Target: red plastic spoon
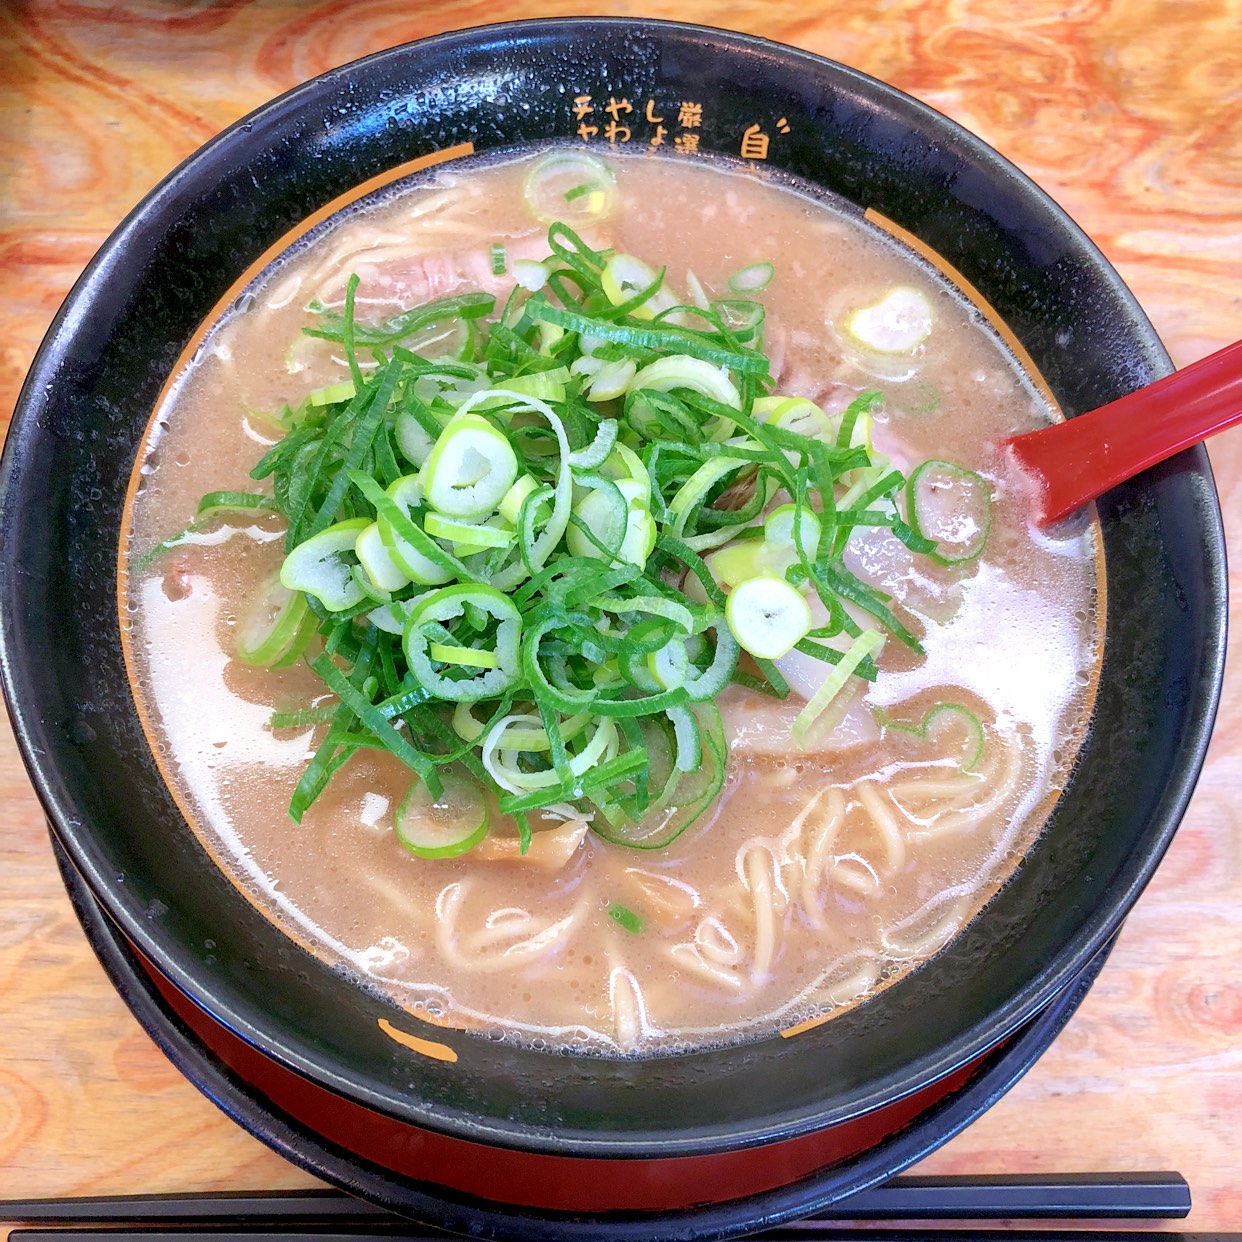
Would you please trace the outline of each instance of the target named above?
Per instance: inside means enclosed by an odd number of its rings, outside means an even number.
[[[1064,422],[1005,440],[1020,467],[1040,484],[1038,525],[1047,526],[1156,463],[1242,421],[1242,342],[1238,342],[1109,404]]]

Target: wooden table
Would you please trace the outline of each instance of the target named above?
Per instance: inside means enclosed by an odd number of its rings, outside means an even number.
[[[841,60],[906,90],[970,127],[1045,186],[1101,246],[1146,308],[1178,365],[1235,340],[1242,328],[1242,10],[1240,0],[1030,0],[1012,7],[976,0],[896,0],[882,8],[839,0],[719,0],[713,4],[640,2],[584,5],[588,10],[697,20],[768,36]],[[0,423],[5,428],[25,370],[64,293],[120,217],[174,164],[242,113],[307,77],[387,45],[493,19],[573,14],[573,2],[476,4],[467,0],[168,3],[164,0],[30,0],[0,9]],[[1242,704],[1236,668],[1231,672],[1212,749],[1188,818],[1086,1004],[1036,1068],[1000,1104],[921,1167],[928,1172],[1178,1169],[1190,1179],[1196,1203],[1189,1225],[1201,1231],[1242,1225],[1242,846],[1237,795],[1242,783]],[[103,978],[58,882],[39,809],[5,724],[0,741],[0,1196],[306,1186],[312,1179],[252,1140],[186,1083],[150,1042]],[[1214,440],[1211,452],[1231,541],[1242,535],[1242,435]]]

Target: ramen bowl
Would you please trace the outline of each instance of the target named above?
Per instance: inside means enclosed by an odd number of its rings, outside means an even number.
[[[269,104],[204,147],[154,190],[109,239],[71,294],[36,358],[4,449],[0,661],[15,729],[57,842],[86,893],[187,1028],[210,1023],[217,1055],[334,1151],[336,1180],[425,1219],[478,1233],[521,1230],[526,1236],[718,1236],[816,1209],[897,1169],[959,1125],[942,1112],[923,1143],[866,1159],[1050,1010],[1102,951],[1153,872],[1183,813],[1204,756],[1218,695],[1224,654],[1226,590],[1221,519],[1204,452],[1192,449],[1099,502],[1107,592],[1106,640],[1091,731],[1042,837],[984,912],[931,961],[857,1008],[803,1033],[649,1058],[568,1055],[422,1025],[396,1005],[311,956],[259,913],[214,864],[180,814],[143,730],[122,656],[116,568],[126,489],[154,403],[203,322],[284,239],[354,196],[424,162],[561,140],[609,141],[581,110],[595,100],[701,105],[697,151],[782,170],[880,215],[942,260],[963,288],[1003,323],[1069,415],[1103,404],[1171,369],[1155,333],[1116,274],[1067,216],[1009,164],[958,126],[885,85],[811,55],[743,36],[674,24],[573,19],[458,32],[383,53],[321,77]],[[251,1123],[275,1143],[271,1112]]]

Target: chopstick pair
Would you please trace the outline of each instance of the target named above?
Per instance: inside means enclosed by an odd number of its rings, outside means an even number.
[[[1242,1233],[1190,1233],[1144,1230],[1018,1230],[963,1227],[939,1228],[838,1228],[820,1223],[805,1222],[748,1236],[749,1242],[1164,1242],[1242,1242]],[[117,1227],[56,1230],[14,1228],[8,1237],[21,1242],[82,1242],[82,1238],[105,1239],[110,1242],[325,1242],[374,1242],[378,1237],[393,1242],[450,1242],[459,1235],[422,1231],[345,1231],[334,1229],[278,1229],[258,1230],[229,1228],[224,1225],[207,1229],[131,1230]]]
[[[351,1242],[356,1238],[444,1239],[450,1235],[418,1227],[376,1205],[332,1189],[299,1191],[225,1192],[0,1201],[0,1219],[24,1226],[67,1226],[72,1228],[16,1227],[9,1236],[22,1242],[60,1242],[100,1230],[117,1242],[127,1226],[138,1226],[142,1242],[189,1242],[200,1237],[214,1242],[251,1241],[266,1235],[290,1242],[305,1238],[321,1242]],[[1188,1183],[1177,1173],[1107,1174],[944,1177],[898,1176],[879,1186],[853,1194],[823,1214],[754,1236],[768,1241],[830,1237],[838,1242],[882,1237],[888,1242],[949,1238],[956,1235],[939,1230],[845,1229],[831,1225],[832,1221],[956,1221],[1084,1219],[1179,1219],[1191,1210]],[[1021,1242],[1026,1237],[1137,1242],[1149,1237],[1171,1242],[1197,1235],[1065,1231],[1032,1235],[1006,1232],[1007,1242]],[[972,1230],[971,1237],[981,1242],[992,1232]],[[1242,1239],[1241,1235],[1213,1235],[1218,1238]]]

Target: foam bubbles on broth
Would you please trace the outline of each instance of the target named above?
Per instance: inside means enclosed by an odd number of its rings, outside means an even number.
[[[797,186],[698,160],[629,157],[615,161],[620,208],[588,238],[668,268],[668,282],[684,291],[688,272],[711,287],[747,265],[770,260],[777,274],[764,295],[777,390],[838,410],[865,387],[886,394],[876,442],[905,471],[932,456],[984,473],[995,491],[994,527],[982,560],[962,570],[928,565],[882,534],[860,538],[848,557],[852,569],[889,593],[925,640],[925,659],[888,642],[877,682],[853,700],[838,728],[798,753],[787,738],[797,708],[733,687],[720,700],[732,746],[729,777],[716,809],[669,849],[648,854],[609,845],[573,823],[540,834],[526,860],[500,838],[459,859],[425,861],[404,853],[391,829],[410,774],[387,755],[359,752],[297,827],[286,815],[290,794],[315,744],[315,730],[271,732],[269,714],[323,699],[324,687],[308,669],[253,670],[231,657],[237,618],[265,575],[280,564],[282,529],[270,517],[193,536],[128,584],[137,691],[156,729],[161,761],[198,837],[243,893],[311,952],[433,1019],[550,1049],[659,1052],[759,1035],[856,1004],[933,954],[984,906],[1032,844],[1069,772],[1085,732],[1102,638],[1096,600],[1098,533],[1081,520],[1055,535],[1030,530],[1017,483],[1001,474],[988,442],[1048,422],[1050,413],[977,312],[922,262],[843,207]],[[247,471],[280,433],[264,415],[346,375],[336,347],[300,335],[310,301],[340,307],[348,274],[360,274],[359,315],[368,319],[467,288],[502,291],[511,278],[492,276],[489,246],[500,241],[512,260],[546,255],[544,232],[521,203],[527,160],[444,166],[329,222],[265,273],[209,334],[157,413],[133,512],[132,548],[140,553],[181,528],[205,491],[248,487]],[[920,289],[934,308],[935,328],[904,367],[882,366],[843,340],[840,318],[897,285]],[[974,771],[962,771],[965,740],[948,722],[925,735],[883,727],[883,720],[915,726],[942,703],[965,706],[982,722],[985,746]],[[640,935],[608,917],[615,902],[641,915]]]

